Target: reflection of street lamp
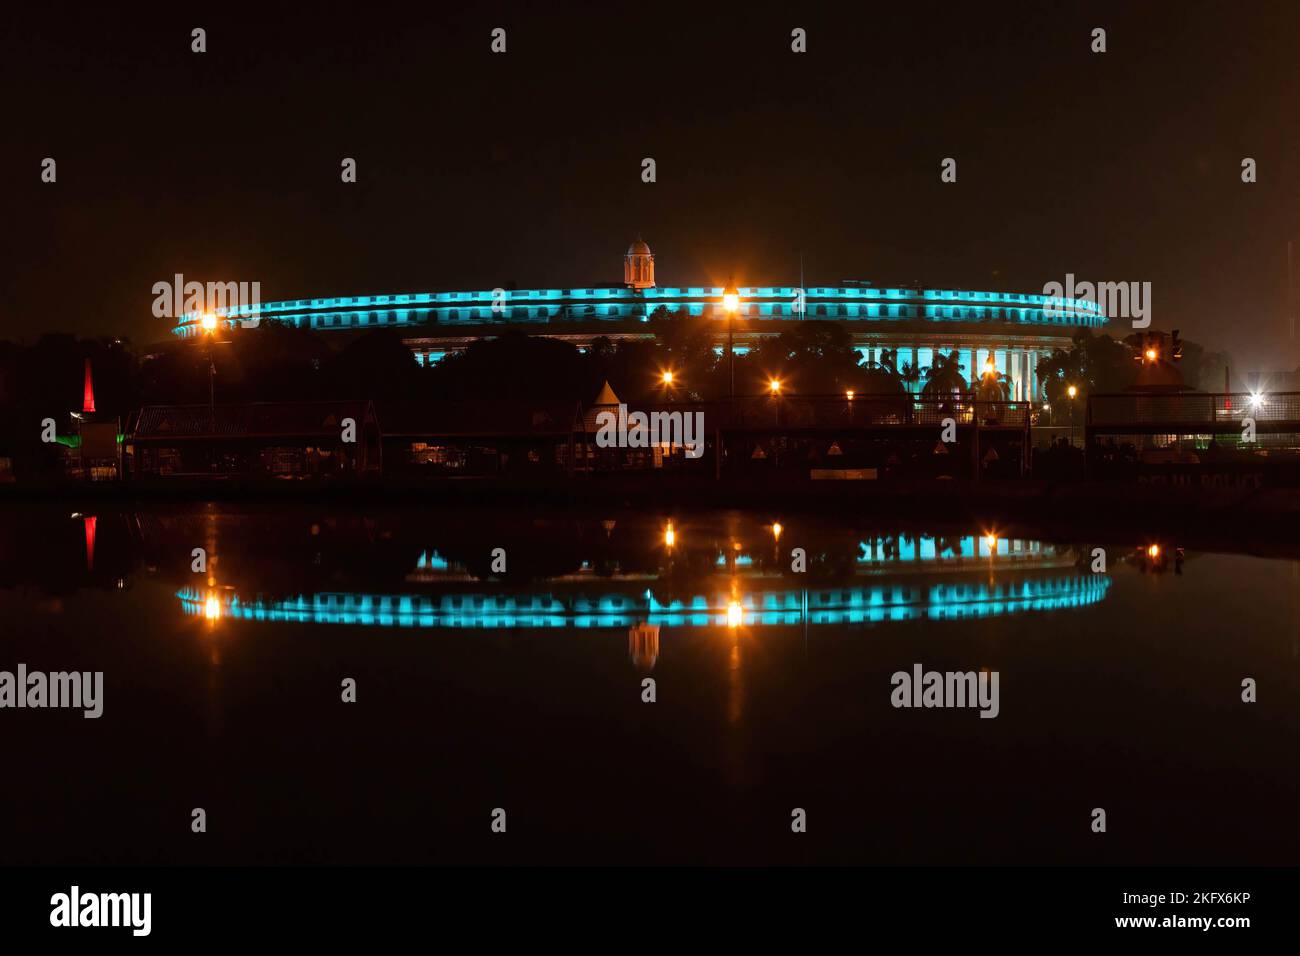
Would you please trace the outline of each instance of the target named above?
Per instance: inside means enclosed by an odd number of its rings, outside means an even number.
[[[734,362],[734,326],[735,318],[740,306],[740,300],[738,291],[730,281],[723,294],[723,306],[728,318],[728,351],[730,371],[730,396],[734,405],[735,391]]]
[[[743,622],[743,607],[739,602],[734,600],[727,606],[727,626],[732,629],[739,628]]]

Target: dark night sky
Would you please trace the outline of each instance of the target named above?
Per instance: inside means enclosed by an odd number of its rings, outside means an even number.
[[[422,4],[423,12],[389,12],[374,4],[304,6],[292,14],[212,4],[148,15],[135,5],[0,13],[0,78],[4,91],[0,337],[23,338],[51,329],[159,341],[170,323],[151,317],[152,283],[171,278],[261,280],[264,298],[618,281],[624,247],[640,231],[655,249],[660,284],[796,283],[802,251],[808,286],[846,279],[1033,292],[1073,271],[1080,279],[1153,282],[1155,325],[1233,352],[1244,365],[1294,366],[1300,357],[1286,337],[1286,240],[1299,237],[1300,4],[1278,3],[969,4],[560,4]],[[509,53],[489,54],[489,30],[507,28]],[[340,183],[341,157],[358,159],[359,183]],[[808,29],[809,53],[790,53],[790,29]],[[958,184],[939,182],[942,157],[958,159]],[[189,53],[192,27],[208,29],[208,53]],[[38,181],[43,156],[58,160],[58,184]],[[1089,52],[1092,27],[1108,29],[1108,53]],[[1242,157],[1259,161],[1259,183],[1241,184]],[[643,156],[658,160],[658,183],[639,181]]]

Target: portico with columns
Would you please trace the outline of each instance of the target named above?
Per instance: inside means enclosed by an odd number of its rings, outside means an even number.
[[[928,340],[924,337],[911,337],[905,342],[890,341],[895,336],[887,334],[860,347],[859,351],[877,362],[882,349],[894,349],[896,367],[900,372],[905,364],[920,371],[932,365],[936,355],[957,352],[962,374],[968,383],[975,384],[990,362],[1007,383],[1009,399],[1015,401],[1042,401],[1041,384],[1037,371],[1037,363],[1057,349],[1069,349],[1069,339],[1040,336],[1014,336],[1002,343],[990,343],[987,334]],[[923,376],[912,386],[917,393],[925,385]]]

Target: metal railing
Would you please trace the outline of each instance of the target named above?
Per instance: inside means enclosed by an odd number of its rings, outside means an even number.
[[[740,431],[866,429],[895,427],[940,428],[950,419],[962,428],[977,425],[982,428],[1023,429],[1029,423],[1033,409],[1030,403],[1022,402],[919,398],[907,396],[856,395],[851,399],[846,396],[760,395],[703,403],[656,403],[643,406],[629,405],[629,411],[658,412],[704,412],[706,427]]]
[[[1253,394],[1246,392],[1226,393],[1122,394],[1089,396],[1087,421],[1090,428],[1158,426],[1162,425],[1188,427],[1203,425],[1210,427],[1239,426],[1244,419],[1252,419],[1257,423],[1296,423],[1300,428],[1300,393]]]

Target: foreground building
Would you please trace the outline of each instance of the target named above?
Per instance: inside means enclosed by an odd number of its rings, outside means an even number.
[[[1076,329],[1102,327],[1108,319],[1095,303],[1079,299],[1055,300],[1036,294],[873,286],[865,282],[847,281],[833,287],[741,287],[734,331],[737,353],[805,319],[844,322],[865,361],[879,361],[882,350],[894,351],[896,364],[921,371],[933,364],[936,353],[958,352],[965,376],[972,378],[991,365],[1004,376],[1012,401],[1038,400],[1042,395],[1036,372],[1037,361],[1057,348],[1067,348]],[[723,307],[723,287],[659,287],[655,280],[655,256],[640,238],[624,254],[624,282],[584,287],[402,293],[383,295],[302,299],[262,303],[256,313],[262,318],[321,331],[342,332],[397,326],[420,362],[429,365],[477,340],[512,330],[568,341],[584,349],[596,338],[649,338],[648,319],[660,310],[717,318],[719,350],[727,339],[729,319]],[[172,331],[182,338],[202,336],[201,315],[188,312]],[[254,312],[248,307],[225,312],[219,319],[231,327]]]

